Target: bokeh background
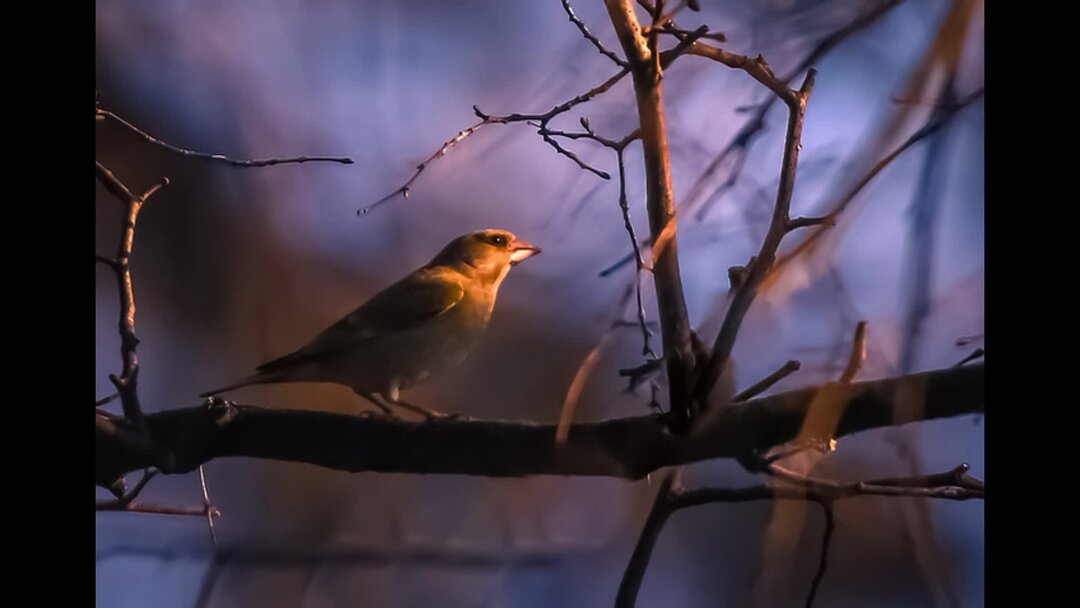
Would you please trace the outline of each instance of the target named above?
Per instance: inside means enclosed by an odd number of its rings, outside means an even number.
[[[136,192],[167,175],[173,182],[142,211],[134,255],[143,402],[149,411],[197,404],[196,394],[247,374],[256,365],[293,349],[385,285],[422,264],[457,234],[484,227],[504,227],[543,247],[545,254],[516,268],[503,287],[488,337],[461,369],[405,393],[419,404],[478,417],[554,421],[575,370],[617,317],[632,318],[619,304],[634,270],[598,275],[629,250],[617,202],[618,188],[557,155],[526,125],[487,127],[427,168],[410,193],[360,218],[355,211],[403,184],[416,164],[474,119],[473,103],[488,112],[543,111],[600,82],[616,71],[571,26],[559,2],[286,0],[174,1],[97,0],[96,83],[104,106],[172,144],[241,157],[348,155],[356,165],[310,164],[244,169],[186,159],[151,146],[109,121],[97,126],[97,156]],[[201,519],[106,513],[96,517],[98,606],[474,606],[478,607],[609,606],[659,481],[540,477],[502,480],[448,476],[348,474],[292,463],[225,458],[205,468],[213,501],[221,510],[216,552]],[[857,320],[870,322],[865,379],[952,365],[978,345],[983,331],[983,112],[976,100],[936,135],[897,159],[853,201],[821,252],[798,262],[752,307],[736,345],[737,385],[742,388],[794,357],[804,366],[773,390],[784,390],[837,377]],[[982,87],[982,8],[979,2],[907,0],[848,37],[814,64],[820,72],[807,115],[793,215],[819,214],[866,168],[926,122],[949,72],[960,96]],[[733,186],[712,197],[730,167],[704,178],[693,201],[690,190],[768,94],[743,73],[687,56],[665,74],[675,193],[679,202],[682,273],[694,325],[708,329],[727,293],[727,266],[747,262],[765,233],[779,172],[785,110],[775,103]],[[640,595],[640,606],[801,606],[816,566],[823,521],[816,505],[754,503],[698,507],[673,517],[658,544]],[[838,504],[836,529],[820,606],[981,606],[983,602],[983,504],[864,498]],[[784,76],[823,39],[881,1],[703,0],[703,12],[679,15],[687,30],[706,23],[727,35],[726,49],[763,57]],[[977,416],[869,432],[841,440],[837,453],[804,457],[792,465],[818,475],[848,478],[943,470],[967,461],[983,477],[983,429]],[[648,388],[629,393],[615,370],[641,363],[640,335],[632,328],[614,332],[581,396],[578,420],[647,413]],[[262,405],[354,412],[363,404],[346,389],[319,384],[244,388],[233,398]],[[571,129],[583,114],[600,133],[617,138],[634,128],[636,114],[629,80],[552,125]],[[97,269],[97,369],[99,397],[112,391],[106,375],[119,367],[115,286],[106,271]],[[163,504],[199,504],[198,477],[190,475],[155,479],[142,499]],[[731,461],[688,466],[687,484],[739,485],[755,481]],[[113,251],[120,224],[119,207],[98,187],[97,250]],[[639,145],[627,152],[628,192],[639,234],[647,234]],[[577,0],[575,10],[611,48],[618,48],[601,2]],[[575,148],[588,162],[615,173],[611,152],[581,141]],[[963,27],[942,27],[959,13]]]

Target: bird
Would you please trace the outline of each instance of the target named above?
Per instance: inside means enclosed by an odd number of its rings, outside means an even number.
[[[513,265],[540,253],[541,249],[506,230],[486,229],[464,234],[449,242],[431,261],[365,301],[298,350],[258,366],[255,373],[238,382],[199,395],[206,399],[247,385],[298,382],[328,382],[346,386],[376,406],[386,415],[394,416],[389,404],[406,408],[433,419],[443,414],[400,400],[400,391],[458,366],[474,350],[486,332],[500,286]]]

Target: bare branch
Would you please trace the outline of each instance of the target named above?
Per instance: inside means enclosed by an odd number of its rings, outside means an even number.
[[[568,0],[561,0],[561,3],[570,20],[579,30],[582,34],[600,53],[608,58],[622,68],[629,68],[627,62],[605,47],[599,39],[590,32],[585,24],[575,13]]]
[[[412,185],[429,164],[445,155],[450,149],[486,125],[536,121],[541,131],[545,130],[550,120],[559,115],[606,92],[630,71],[625,68],[594,88],[554,107],[546,113],[538,114],[526,114],[516,113],[503,116],[486,114],[475,105],[473,109],[480,122],[463,130],[445,142],[432,154],[417,166],[411,176],[403,185],[373,203],[359,209],[356,214],[364,215],[387,202],[398,197],[407,198]],[[565,150],[553,140],[544,135],[544,140],[551,145],[560,153],[566,155],[582,167],[608,180],[610,176],[585,164],[573,154]]]
[[[787,232],[790,221],[790,206],[795,183],[803,122],[808,98],[813,88],[816,71],[810,68],[799,90],[785,99],[789,108],[789,118],[780,178],[774,209],[768,232],[744,280],[735,291],[733,299],[714,343],[711,357],[704,367],[694,388],[694,398],[700,403],[705,403],[706,399],[728,362],[743,319],[757,295],[758,290],[773,264],[781,241]]]
[[[109,118],[114,120],[147,142],[183,156],[202,160],[215,161],[239,167],[262,167],[283,164],[296,164],[310,162],[330,162],[344,164],[354,164],[353,160],[348,157],[305,156],[288,158],[250,159],[238,159],[219,154],[208,154],[178,147],[161,140],[150,135],[114,113],[108,110],[98,107],[96,111],[96,116],[99,120]]]
[[[663,528],[672,513],[681,509],[712,503],[739,503],[762,500],[794,500],[815,502],[825,509],[825,526],[821,558],[805,605],[811,607],[826,569],[826,560],[835,524],[832,506],[834,501],[863,496],[890,496],[927,497],[961,501],[985,498],[985,489],[982,482],[967,475],[968,465],[961,465],[950,471],[931,475],[860,482],[837,482],[803,477],[785,470],[785,476],[773,475],[795,486],[771,483],[739,488],[711,488],[686,489],[676,482],[674,474],[667,476],[661,485],[623,576],[615,603],[616,607],[634,607],[637,594],[653,550]]]
[[[96,504],[96,510],[122,510],[128,507],[143,490],[150,481],[161,472],[155,469],[146,469],[139,481],[133,489],[114,500],[104,501],[98,501]]]
[[[684,202],[688,212],[701,199],[701,204],[695,213],[695,219],[699,221],[703,220],[712,202],[716,201],[727,190],[733,187],[741,173],[747,155],[754,139],[765,128],[765,116],[779,97],[772,95],[763,102],[757,105],[755,113],[743,126],[728,145],[713,159],[691,187]],[[901,0],[886,0],[820,40],[810,52],[780,81],[788,87],[793,79],[818,61],[847,37],[873,24],[890,10],[899,4]],[[726,179],[705,199],[701,198],[707,182],[732,154],[736,156]]]
[[[130,422],[97,418],[96,480],[106,482],[123,473],[152,466],[168,473],[185,473],[217,457],[243,456],[309,463],[339,470],[465,474],[499,477],[538,474],[610,476],[638,479],[660,468],[714,458],[735,458],[794,440],[818,391],[831,390],[827,413],[839,421],[835,437],[875,428],[984,411],[984,366],[978,363],[956,368],[847,385],[826,385],[780,393],[714,411],[687,436],[670,433],[665,415],[644,416],[572,425],[565,445],[555,445],[555,424],[457,419],[422,421],[375,419],[324,412],[228,405],[169,410],[147,415],[147,423],[160,454],[139,442]],[[907,398],[919,394],[919,402]]]
[[[122,507],[98,507],[97,511],[114,511],[132,513],[140,513],[164,515],[185,516],[201,517],[205,515],[205,508],[201,506],[199,507],[176,507],[139,503],[132,503]],[[220,513],[215,507],[212,511],[212,514],[219,517]]]
[[[746,401],[764,392],[789,375],[800,369],[801,365],[799,361],[795,360],[789,360],[784,365],[761,380],[740,392],[733,397],[732,402],[739,402]]]
[[[116,258],[105,263],[115,272],[119,292],[120,308],[119,332],[121,340],[122,373],[118,376],[114,375],[109,376],[119,393],[124,415],[135,423],[139,428],[143,428],[143,417],[137,391],[138,362],[136,352],[138,341],[135,330],[135,299],[130,264],[138,215],[144,203],[161,188],[169,184],[168,178],[164,178],[137,197],[109,170],[102,164],[96,161],[96,174],[99,181],[124,204],[126,212]],[[97,256],[98,261],[102,261],[101,256]]]
[[[974,350],[974,351],[958,362],[953,367],[960,367],[972,361],[982,358],[985,354],[985,350],[981,347]]]
[[[218,544],[215,530],[214,517],[221,514],[216,508],[212,506],[209,495],[204,471],[204,467],[200,464],[198,471],[203,501],[203,507],[205,515],[207,519],[209,533],[213,544],[216,548]]]
[[[815,501],[822,507],[824,518],[824,527],[821,551],[819,559],[819,564],[810,588],[805,605],[804,603],[805,608],[811,608],[815,599],[827,567],[827,558],[831,543],[832,536],[835,528],[835,515],[831,499],[822,501]]]
[[[664,359],[667,371],[671,422],[676,431],[688,428],[692,413],[692,377],[695,364],[690,335],[690,326],[679,268],[676,238],[676,216],[670,166],[661,81],[661,71],[665,64],[658,55],[656,36],[644,37],[631,0],[605,0],[609,16],[630,66],[634,84],[646,175],[647,207],[652,241],[657,244],[653,251],[653,275],[661,327]]]
[[[410,192],[410,187],[431,162],[443,156],[455,145],[470,136],[484,126],[494,122],[485,118],[478,123],[459,132],[453,137],[442,144],[436,151],[417,166],[413,174],[402,186],[375,202],[358,210],[357,215],[364,215],[388,201],[400,196],[407,198]]]
[[[801,228],[822,225],[827,225],[831,226],[835,224],[835,218],[830,216],[823,216],[821,217],[800,217],[792,218],[788,223],[787,229],[789,232]]]
[[[937,131],[961,110],[982,97],[984,90],[981,88],[966,96],[945,111],[938,113],[906,140],[880,160],[847,191],[833,203],[830,210],[824,217],[833,219],[834,221],[820,223],[813,232],[788,253],[777,260],[769,279],[775,276],[792,260],[813,249],[831,227],[835,225],[835,220],[846,208],[851,201],[878,175],[895,160],[914,145]]]

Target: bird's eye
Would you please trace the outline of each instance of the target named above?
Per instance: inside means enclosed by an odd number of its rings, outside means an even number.
[[[491,244],[498,246],[505,246],[507,242],[505,237],[501,235],[495,235],[490,238]]]

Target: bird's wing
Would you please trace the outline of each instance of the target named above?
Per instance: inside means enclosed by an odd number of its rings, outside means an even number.
[[[367,340],[411,328],[446,313],[459,303],[465,294],[465,290],[460,281],[452,272],[441,269],[422,269],[383,290],[324,331],[308,344],[297,351],[264,364],[255,369],[260,372],[268,372],[290,367]]]

